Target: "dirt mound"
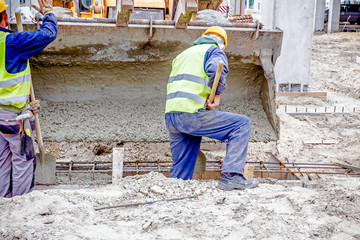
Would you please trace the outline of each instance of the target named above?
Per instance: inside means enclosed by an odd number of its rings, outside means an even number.
[[[255,239],[290,239],[299,238],[310,239],[337,238],[356,239],[360,237],[360,210],[358,206],[360,202],[360,183],[348,178],[334,178],[321,181],[318,189],[292,188],[264,183],[258,188],[251,190],[226,192],[216,188],[217,181],[187,181],[165,178],[162,174],[151,173],[143,176],[129,177],[122,180],[119,185],[112,185],[90,189],[57,189],[38,191],[19,197],[8,199],[0,199],[0,224],[0,238],[5,239],[122,239],[130,237],[134,239]],[[143,202],[198,195],[197,198],[132,207],[95,211],[95,208],[100,207]]]

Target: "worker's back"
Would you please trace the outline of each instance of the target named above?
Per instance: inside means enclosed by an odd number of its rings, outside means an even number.
[[[185,50],[174,59],[172,65],[172,69],[167,86],[167,90],[166,113],[171,112],[183,112],[194,113],[199,109],[204,107],[205,102],[211,91],[208,85],[208,77],[205,72],[204,67],[205,55],[208,49],[214,45],[211,44],[203,44],[199,45],[196,45]]]

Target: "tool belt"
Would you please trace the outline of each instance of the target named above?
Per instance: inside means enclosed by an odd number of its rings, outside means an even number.
[[[36,156],[34,144],[34,140],[32,137],[32,133],[34,129],[35,131],[35,123],[34,121],[29,119],[25,119],[24,121],[23,119],[23,129],[21,143],[21,155],[26,155],[26,159],[29,160],[33,159]]]
[[[20,134],[22,131],[22,124],[20,120],[1,120],[0,118],[0,132],[4,134]]]
[[[23,120],[9,119],[0,119],[0,132],[3,134],[7,135],[20,134],[21,136],[21,155],[26,155],[26,159],[29,160],[34,159],[35,155],[34,141],[32,137],[32,133],[35,128],[35,122],[33,121],[28,118]]]

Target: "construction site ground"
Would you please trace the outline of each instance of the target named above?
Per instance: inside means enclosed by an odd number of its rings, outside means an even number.
[[[217,180],[196,180],[186,181],[167,178],[156,172],[147,174],[123,178],[119,185],[105,184],[111,182],[111,177],[98,184],[89,184],[90,174],[76,180],[75,172],[71,183],[66,175],[57,177],[57,185],[43,189],[39,187],[29,194],[8,199],[0,198],[0,239],[203,239],[360,239],[360,178],[343,175],[310,175],[313,183],[312,188],[306,188],[296,185],[283,185],[274,179],[260,179],[261,183],[258,188],[241,191],[223,191],[217,188]],[[316,34],[313,39],[313,50],[309,90],[317,92],[327,92],[327,99],[312,97],[278,97],[278,112],[281,122],[280,140],[276,142],[253,142],[249,144],[248,161],[267,161],[269,151],[283,161],[321,163],[339,163],[360,167],[360,64],[356,61],[360,54],[360,33],[338,33],[332,35]],[[46,149],[56,156],[59,161],[111,161],[112,157],[111,149],[119,142],[46,142]],[[128,143],[124,144],[126,159],[166,161],[171,160],[168,143]],[[213,144],[207,143],[202,146],[206,155],[219,159],[225,155],[225,144],[218,142]],[[99,210],[95,209],[102,207],[184,197],[197,196],[182,200],[161,202],[145,205]],[[295,113],[286,113],[285,109],[304,108],[321,110],[325,108],[330,109],[325,113]],[[332,144],[321,144],[328,139]],[[217,146],[213,152],[209,146]],[[342,112],[343,107],[350,110]]]

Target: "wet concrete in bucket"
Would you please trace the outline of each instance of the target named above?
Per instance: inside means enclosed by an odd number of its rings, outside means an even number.
[[[126,63],[122,62],[100,62],[66,66],[52,65],[43,66],[39,64],[33,67],[32,72],[36,95],[41,101],[42,109],[40,116],[44,139],[48,141],[110,141],[159,142],[168,141],[168,136],[164,120],[164,114],[166,95],[166,86],[168,77],[171,70],[171,60],[164,61],[151,61]],[[276,139],[276,135],[268,120],[260,98],[261,84],[264,80],[262,68],[254,64],[246,64],[237,62],[230,64],[230,73],[227,79],[228,88],[222,96],[220,106],[217,110],[241,114],[250,117],[252,124],[251,141],[267,141]]]

